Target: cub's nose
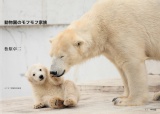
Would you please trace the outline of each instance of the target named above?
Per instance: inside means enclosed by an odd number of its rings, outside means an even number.
[[[44,79],[43,75],[40,75],[39,77],[40,79]]]
[[[50,71],[50,74],[57,75],[57,71]]]

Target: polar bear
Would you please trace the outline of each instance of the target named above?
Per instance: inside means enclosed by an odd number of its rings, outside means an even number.
[[[40,108],[47,106],[51,107],[52,108],[63,108],[69,106],[76,106],[79,100],[79,91],[77,87],[73,82],[68,80],[64,80],[63,77],[54,77],[54,75],[50,75],[48,69],[44,66],[40,64],[35,64],[30,67],[26,74],[26,76],[28,79],[31,85],[33,90],[34,100],[34,107],[35,109]]]
[[[142,105],[148,102],[148,91],[147,74],[145,64],[145,60],[149,59],[160,60],[160,0],[100,0],[92,6],[92,8],[79,19],[71,23],[65,30],[61,32],[54,38],[50,39],[51,45],[50,55],[53,59],[50,70],[50,73],[59,76],[61,76],[67,72],[73,65],[81,63],[91,58],[101,55],[103,55],[109,59],[116,67],[121,75],[123,81],[124,87],[124,94],[121,96],[113,99],[114,105],[123,106],[129,106]]]

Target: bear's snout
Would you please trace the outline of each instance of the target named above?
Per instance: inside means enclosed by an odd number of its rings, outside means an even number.
[[[56,76],[57,75],[57,71],[50,71],[50,75],[51,74]]]
[[[43,77],[45,76],[41,75],[38,77],[42,80],[45,78]]]
[[[65,70],[62,70],[64,71],[60,74],[56,72],[58,71],[50,71],[50,74],[56,77],[58,77],[62,76],[65,72]]]

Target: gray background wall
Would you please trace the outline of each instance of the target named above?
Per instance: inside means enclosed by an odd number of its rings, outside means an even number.
[[[1,67],[0,74],[0,78],[1,94],[0,99],[15,97],[23,96],[27,96],[31,95],[31,89],[27,80],[24,75],[28,67],[35,63],[41,63],[49,67],[51,62],[51,57],[50,59],[49,52],[50,46],[49,39],[52,38],[59,32],[66,28],[72,21],[77,19],[85,13],[92,5],[96,0],[0,0],[0,69]],[[65,76],[66,79],[70,79],[78,83],[86,82],[91,81],[98,80],[102,80],[114,78],[120,78],[119,74],[113,64],[104,57],[100,56],[101,57],[94,58],[80,65],[74,66]],[[17,25],[19,26],[14,25],[8,26],[4,25],[4,20],[47,20],[48,24],[43,26],[35,25]],[[151,61],[146,61],[148,73],[152,73],[159,74],[160,72],[160,66],[159,62]],[[21,51],[5,51],[4,48],[7,47],[21,47]],[[11,87],[21,87],[21,89],[7,89]]]

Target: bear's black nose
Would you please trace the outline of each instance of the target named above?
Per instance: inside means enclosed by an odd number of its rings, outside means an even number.
[[[40,79],[44,79],[43,75],[40,75],[39,77]]]
[[[57,71],[50,71],[50,74],[57,75]]]

